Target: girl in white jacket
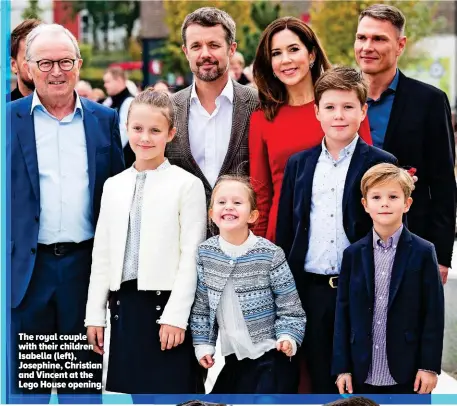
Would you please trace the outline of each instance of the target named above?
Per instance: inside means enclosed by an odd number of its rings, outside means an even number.
[[[165,157],[165,148],[175,135],[172,104],[168,94],[148,89],[136,96],[129,109],[127,127],[130,145],[136,157],[134,165],[105,182],[94,245],[92,268],[85,319],[88,339],[95,352],[104,354],[104,329],[106,325],[106,305],[109,300],[111,332],[108,370],[106,390],[134,394],[157,393],[195,393],[196,383],[195,364],[191,339],[187,330],[188,320],[196,288],[196,251],[198,244],[204,240],[206,228],[206,208],[204,188],[200,180],[177,166],[171,165]]]

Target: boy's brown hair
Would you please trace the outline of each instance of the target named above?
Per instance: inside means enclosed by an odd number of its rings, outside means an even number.
[[[398,182],[405,196],[405,200],[409,198],[414,188],[414,183],[407,171],[392,164],[388,163],[381,163],[370,168],[363,176],[361,182],[361,191],[364,199],[366,199],[369,189],[392,181]]]
[[[362,107],[364,106],[367,100],[368,92],[368,88],[360,72],[354,68],[339,66],[330,69],[324,72],[318,79],[315,84],[314,91],[315,103],[318,107],[321,97],[325,91],[332,90],[355,91]]]

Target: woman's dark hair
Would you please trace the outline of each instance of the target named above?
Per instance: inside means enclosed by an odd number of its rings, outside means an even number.
[[[277,33],[287,29],[295,33],[310,53],[314,51],[315,57],[314,65],[311,69],[313,85],[323,72],[332,67],[322,47],[318,38],[309,26],[299,19],[294,17],[283,17],[276,20],[269,24],[262,34],[256,53],[253,65],[253,77],[259,92],[260,107],[263,111],[267,120],[272,121],[277,114],[281,106],[287,103],[288,99],[288,95],[286,87],[279,79],[274,76],[272,67],[271,44],[273,36]]]

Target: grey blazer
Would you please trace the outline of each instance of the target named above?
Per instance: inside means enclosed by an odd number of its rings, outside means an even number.
[[[251,87],[241,85],[233,80],[234,91],[233,110],[233,114],[231,134],[227,153],[220,171],[219,176],[228,174],[249,175],[248,133],[251,113],[255,110],[258,105],[258,97],[257,90]],[[171,163],[180,167],[200,178],[204,185],[207,203],[209,204],[212,191],[212,187],[197,164],[191,152],[189,140],[188,127],[188,120],[190,104],[191,86],[186,88],[172,95],[172,99],[175,111],[175,121],[177,129],[177,133],[173,141],[168,144],[166,150],[166,155]]]

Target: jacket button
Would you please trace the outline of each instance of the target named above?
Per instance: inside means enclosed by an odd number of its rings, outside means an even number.
[[[370,308],[372,307],[368,308],[369,312],[372,312],[372,308]]]
[[[159,306],[156,306],[156,310],[159,311],[161,310],[161,306],[157,305]]]
[[[34,248],[31,249],[31,254],[34,255],[35,255],[36,251],[36,249]]]
[[[234,263],[234,261],[232,260],[230,260],[229,263],[232,267]]]
[[[156,321],[157,324],[160,324],[160,320],[158,318]]]
[[[119,306],[120,305],[120,301],[119,300],[115,303]]]
[[[161,291],[156,291],[156,295],[161,295]]]
[[[114,318],[116,320],[118,320],[119,316],[117,315],[115,315]]]

